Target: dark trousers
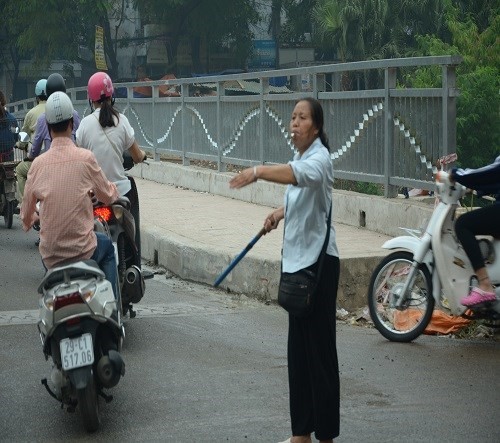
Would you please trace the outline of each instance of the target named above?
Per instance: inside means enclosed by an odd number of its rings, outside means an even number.
[[[476,239],[476,235],[490,235],[496,237],[500,237],[500,203],[491,204],[491,205],[468,212],[460,216],[456,221],[455,226],[455,230],[457,237],[461,243],[470,261],[472,266],[475,271],[485,266],[484,260],[481,253],[478,243]]]
[[[340,407],[340,395],[338,362],[336,344],[336,302],[339,277],[339,258],[326,255],[324,263],[314,310],[308,318],[298,318],[289,314],[288,354],[288,364],[290,399],[290,408],[292,431],[293,436],[305,435],[315,432],[315,437],[319,440],[333,439],[339,435]]]

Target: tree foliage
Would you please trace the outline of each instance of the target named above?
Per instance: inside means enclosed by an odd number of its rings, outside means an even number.
[[[31,59],[30,72],[24,73],[29,76],[36,77],[48,67],[53,60],[63,60],[67,62],[78,62],[91,68],[95,69],[95,63],[93,57],[82,56],[82,47],[89,54],[93,53],[96,25],[103,26],[105,34],[105,52],[108,57],[109,70],[112,76],[117,71],[116,47],[112,45],[112,40],[109,18],[121,13],[123,9],[123,2],[113,2],[102,0],[24,0],[20,2],[2,2],[0,7],[6,32],[6,37],[10,50],[1,52],[4,65],[14,68],[15,76],[19,75],[18,68],[21,58]],[[68,63],[66,75],[71,76],[72,72]],[[16,82],[17,77],[12,80]]]
[[[135,4],[140,12],[144,23],[163,24],[165,31],[163,38],[165,43],[170,65],[167,69],[175,72],[178,64],[177,55],[180,42],[184,39],[189,41],[194,68],[208,67],[200,58],[202,45],[205,45],[210,53],[224,50],[233,55],[234,63],[243,68],[252,48],[252,36],[249,25],[257,23],[259,17],[256,9],[254,0],[220,0],[216,2],[208,0],[135,0]]]
[[[244,68],[252,47],[251,26],[259,21],[260,6],[267,2],[271,12],[267,18],[269,33],[282,45],[303,45],[309,32],[319,59],[351,61],[425,55],[460,54],[465,61],[458,67],[457,80],[461,93],[458,101],[457,120],[459,161],[470,166],[484,164],[499,152],[498,112],[499,108],[500,6],[498,0],[215,0],[132,0],[138,9],[143,24],[160,24],[165,29],[160,37],[165,43],[170,63],[166,70],[175,72],[185,44],[189,44],[194,72],[211,72],[211,56],[224,52],[234,67]],[[96,24],[105,28],[105,50],[109,59],[111,76],[117,72],[116,50],[108,17],[120,17],[125,0],[24,0],[20,2],[0,2],[2,20],[0,62],[12,73],[14,83],[18,77],[22,59],[31,59],[33,69],[43,70],[54,58],[94,65],[94,60],[83,57],[79,49],[83,47],[93,50]],[[425,87],[436,86],[441,74],[434,69],[426,68],[402,80],[406,84]],[[376,84],[378,78],[368,78],[365,74],[364,85]],[[346,79],[345,88],[352,87],[352,79]]]
[[[318,0],[313,10],[313,18],[317,31],[316,36],[323,45],[329,44],[337,49],[338,57],[341,61],[351,61],[421,55],[461,55],[464,61],[457,69],[457,85],[461,92],[457,102],[457,150],[460,163],[470,167],[477,167],[490,162],[500,151],[500,140],[498,120],[500,105],[500,78],[499,74],[500,60],[500,6],[496,0],[403,0],[399,2],[384,0]],[[404,78],[404,83],[417,87],[440,87],[440,72],[438,67],[418,69],[416,74]]]
[[[470,8],[466,7],[466,2],[455,5],[449,3],[446,16],[446,26],[450,33],[450,41],[444,41],[433,35],[425,35],[417,38],[417,55],[431,55],[460,54],[463,58],[463,63],[457,67],[457,85],[461,92],[457,102],[457,143],[458,163],[464,166],[475,168],[491,162],[500,152],[500,130],[498,123],[500,104],[500,54],[498,50],[500,41],[500,18],[498,9],[490,9],[488,23],[484,22],[485,10],[477,10],[474,2],[470,2]],[[428,68],[419,70],[412,84],[418,86],[437,86],[439,72]]]

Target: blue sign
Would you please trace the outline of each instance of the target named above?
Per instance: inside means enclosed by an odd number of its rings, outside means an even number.
[[[276,40],[253,40],[253,52],[251,57],[248,63],[248,70],[257,70],[276,69]]]

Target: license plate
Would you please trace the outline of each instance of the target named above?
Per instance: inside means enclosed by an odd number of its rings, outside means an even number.
[[[60,347],[61,359],[63,370],[69,370],[84,366],[91,365],[94,361],[92,337],[91,333],[87,333],[75,338],[67,338],[60,341]]]

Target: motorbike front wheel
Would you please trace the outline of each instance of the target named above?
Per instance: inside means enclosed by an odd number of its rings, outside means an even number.
[[[4,210],[4,214],[3,214],[5,225],[8,229],[12,228],[13,222],[13,217],[15,206],[15,202],[13,201],[6,201]]]
[[[413,256],[410,252],[400,251],[391,254],[383,259],[374,271],[371,278],[368,293],[368,303],[370,315],[378,331],[388,340],[398,342],[410,342],[423,333],[431,319],[435,303],[432,294],[432,282],[430,273],[426,266],[421,265],[418,270],[413,285],[408,289],[409,296],[400,307],[396,307],[396,302],[400,296],[413,262]]]
[[[100,422],[99,414],[98,395],[95,382],[93,376],[85,388],[77,390],[78,407],[79,407],[84,426],[87,432],[94,432],[99,428]]]

